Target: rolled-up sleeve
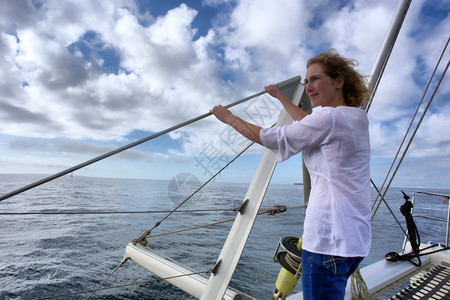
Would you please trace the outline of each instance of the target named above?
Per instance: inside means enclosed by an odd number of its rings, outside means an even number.
[[[278,162],[281,162],[300,152],[307,147],[312,146],[317,146],[326,143],[334,127],[333,116],[326,108],[320,111],[306,117],[300,121],[295,121],[294,123],[280,127],[272,128],[263,128],[260,132],[260,138],[263,145],[273,151]]]

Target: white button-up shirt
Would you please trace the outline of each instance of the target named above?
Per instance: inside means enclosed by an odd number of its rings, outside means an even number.
[[[301,120],[282,127],[261,129],[260,136],[263,145],[272,150],[280,162],[304,150],[304,160],[311,177],[311,192],[304,222],[303,249],[315,253],[348,257],[358,256],[363,257],[368,255],[371,243],[370,174],[370,144],[367,115],[362,109],[346,106],[340,106],[336,108],[327,107],[315,112]]]

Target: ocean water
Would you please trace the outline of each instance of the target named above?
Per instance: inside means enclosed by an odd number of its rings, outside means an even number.
[[[65,176],[29,191],[0,202],[0,299],[37,299],[65,295],[53,299],[86,299],[90,293],[71,294],[96,288],[121,262],[127,243],[138,237],[167,214],[160,212],[171,210],[192,190],[192,186],[173,186],[173,182],[153,180],[113,179]],[[262,208],[269,208],[276,204],[283,204],[289,207],[287,212],[273,216],[263,215],[258,216],[245,249],[230,285],[235,288],[258,299],[270,299],[280,266],[271,259],[281,236],[301,236],[305,209],[296,207],[303,204],[303,191],[301,185],[287,184],[272,184],[266,194]],[[153,235],[236,217],[235,208],[239,207],[248,188],[248,184],[212,182],[180,208],[183,212],[174,213],[153,231]],[[232,223],[231,222],[196,230],[150,238],[149,245],[158,251],[198,271],[206,271],[214,266]],[[113,274],[104,285],[107,289],[95,293],[90,299],[194,299],[129,260]],[[400,250],[403,242],[403,233],[385,205],[381,204],[380,208],[373,221],[373,245],[370,255],[363,261],[362,266],[381,260],[387,252]],[[445,243],[445,224],[422,218],[418,215],[430,215],[436,218],[446,219],[448,205],[442,204],[440,198],[418,194],[414,211],[415,219],[423,242],[434,242]],[[42,178],[38,175],[22,175],[0,174],[0,194],[4,194]],[[401,189],[410,195],[418,188],[391,188],[385,198],[404,228],[404,218],[398,211],[403,202]],[[84,214],[80,212],[126,212],[130,213],[101,214]],[[437,193],[450,194],[450,190],[426,189]],[[29,214],[29,213],[71,212],[74,214]]]

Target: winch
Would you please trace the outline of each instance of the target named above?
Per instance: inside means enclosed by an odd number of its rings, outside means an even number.
[[[271,298],[274,300],[284,300],[290,294],[291,294],[297,283],[297,282],[301,275],[301,260],[302,238],[290,236],[285,236],[280,239],[273,257],[274,261],[279,263],[282,267],[278,275],[275,285],[276,287]],[[282,249],[279,252],[281,245]]]

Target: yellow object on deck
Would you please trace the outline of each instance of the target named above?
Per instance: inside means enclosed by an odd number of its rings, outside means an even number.
[[[295,278],[295,275],[283,267],[281,269],[279,273],[275,284],[276,288],[275,292],[281,292],[281,294],[286,295],[287,295],[291,294],[297,283],[298,279],[299,278]]]

